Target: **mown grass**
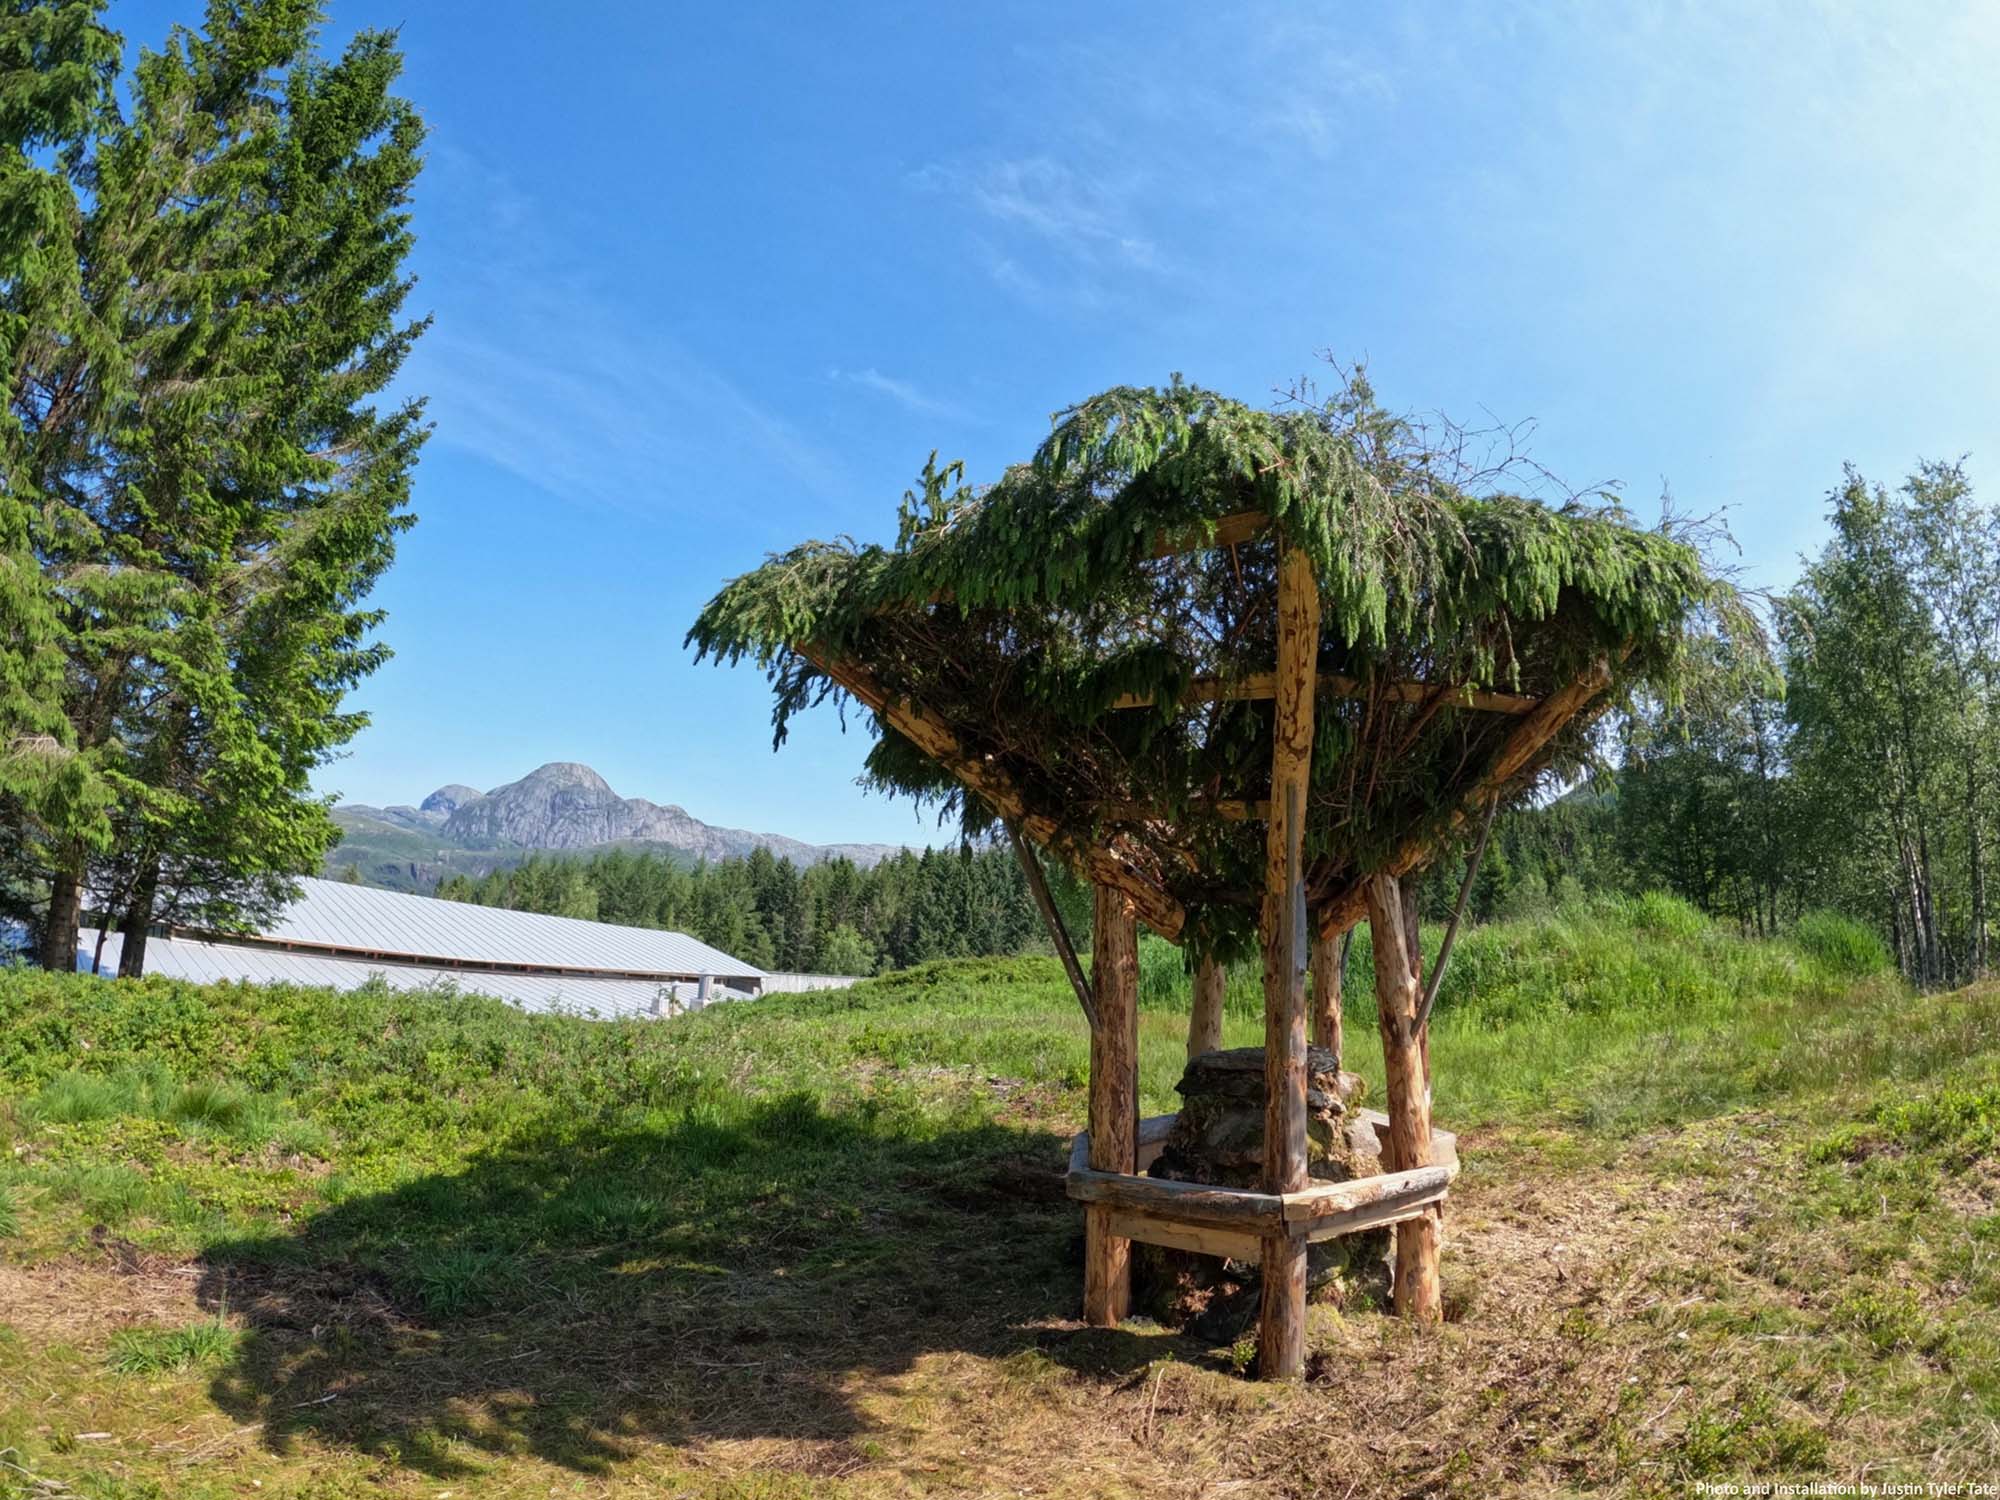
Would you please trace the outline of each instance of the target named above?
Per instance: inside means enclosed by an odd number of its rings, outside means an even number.
[[[237,1349],[241,1335],[219,1318],[177,1329],[136,1328],[120,1330],[112,1336],[108,1364],[120,1374],[151,1375],[223,1364]]]
[[[0,973],[0,1497],[50,1481],[85,1495],[464,1493],[885,1494],[1126,1494],[1234,1483],[1270,1495],[1598,1488],[1678,1495],[1699,1478],[1966,1477],[2000,1459],[2000,1235],[1994,1211],[2000,1000],[1990,989],[1916,1000],[1890,977],[1864,932],[1818,918],[1786,942],[1748,943],[1667,898],[1588,904],[1462,934],[1435,1024],[1436,1112],[1466,1146],[1446,1257],[1450,1325],[1426,1335],[1360,1307],[1315,1309],[1315,1380],[1287,1393],[1241,1382],[1234,1353],[1138,1324],[1113,1334],[1075,1326],[1077,1221],[1056,1175],[1082,1112],[1088,1036],[1051,959],[932,964],[837,993],[719,1007],[666,1024],[528,1017],[478,997],[325,993]],[[1172,949],[1143,947],[1141,1088],[1147,1110],[1172,1109],[1185,1037],[1185,982]],[[1365,935],[1348,972],[1349,1065],[1378,1076]],[[1226,1040],[1262,1040],[1254,974],[1231,975]]]

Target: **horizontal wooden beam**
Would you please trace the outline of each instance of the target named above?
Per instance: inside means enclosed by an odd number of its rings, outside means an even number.
[[[1217,817],[1230,821],[1260,820],[1268,816],[1269,804],[1267,800],[1219,799],[1205,803],[1197,799],[1197,805],[1204,805]],[[1161,821],[1163,817],[1159,810],[1138,802],[1122,801],[1102,801],[1092,805],[1099,816],[1112,821],[1139,823]]]
[[[1109,1232],[1125,1238],[1168,1248],[1255,1264],[1260,1263],[1263,1240],[1258,1234],[1211,1225],[1186,1223],[1154,1215],[1114,1208],[1107,1212]]]
[[[1216,1225],[1255,1233],[1276,1232],[1283,1223],[1283,1202],[1276,1194],[1086,1169],[1069,1173],[1066,1179],[1067,1195],[1077,1200],[1187,1222]]]
[[[1310,1244],[1375,1228],[1398,1224],[1432,1213],[1446,1198],[1443,1190],[1410,1198],[1393,1198],[1343,1211],[1339,1213],[1288,1227]]]
[[[1199,526],[1177,534],[1155,533],[1149,555],[1156,559],[1194,551],[1237,546],[1253,539],[1269,526],[1270,517],[1265,512],[1250,511],[1230,514],[1220,518],[1214,523],[1212,532]]]
[[[1196,677],[1179,697],[1176,704],[1194,704],[1223,701],[1267,700],[1275,697],[1275,672],[1257,672],[1234,678]],[[1115,698],[1110,705],[1111,710],[1127,710],[1153,707],[1158,701],[1157,695],[1146,693],[1127,693]]]
[[[1465,686],[1444,686],[1412,681],[1391,682],[1373,687],[1354,678],[1336,674],[1323,674],[1319,679],[1320,694],[1346,699],[1362,699],[1377,694],[1391,702],[1420,703],[1441,695],[1448,706],[1516,716],[1530,714],[1540,700],[1528,696],[1491,691]],[[1259,672],[1233,678],[1196,677],[1178,700],[1180,704],[1271,699],[1275,691],[1275,673]],[[1157,701],[1155,694],[1123,694],[1109,705],[1114,711],[1152,707]]]
[[[1414,1218],[1442,1202],[1459,1171],[1455,1135],[1435,1130],[1433,1144],[1438,1159],[1428,1167],[1337,1182],[1313,1181],[1300,1190],[1280,1194],[1145,1177],[1145,1173],[1178,1118],[1170,1114],[1139,1122],[1136,1174],[1095,1171],[1089,1168],[1090,1134],[1084,1131],[1074,1136],[1065,1185],[1070,1197],[1107,1208],[1118,1219],[1117,1235],[1150,1243],[1253,1261],[1261,1254],[1258,1241],[1272,1236],[1317,1241]],[[1358,1118],[1382,1133],[1389,1122],[1379,1111],[1362,1110]]]
[[[895,695],[860,664],[832,657],[807,644],[795,648],[819,671],[855,697],[978,796],[1001,818],[1014,820],[1027,838],[1065,860],[1080,877],[1119,890],[1132,900],[1138,916],[1160,935],[1176,942],[1185,923],[1185,910],[1172,895],[1111,850],[1065,839],[1055,819],[1029,809],[1021,789],[991,756],[976,755],[965,747],[941,717]]]
[[[1341,1182],[1318,1183],[1284,1195],[1283,1216],[1288,1223],[1305,1223],[1334,1218],[1371,1206],[1398,1205],[1419,1206],[1442,1199],[1455,1174],[1452,1169],[1442,1164]]]
[[[1178,1118],[1176,1112],[1163,1115],[1139,1118],[1135,1135],[1135,1171],[1144,1174],[1160,1154]],[[1072,1136],[1072,1148],[1067,1169],[1071,1174],[1089,1171],[1090,1136],[1087,1130]]]

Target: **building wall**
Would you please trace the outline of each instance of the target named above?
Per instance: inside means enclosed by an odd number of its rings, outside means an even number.
[[[846,976],[800,973],[779,973],[765,972],[760,990],[765,995],[809,992],[819,990],[843,989],[860,982],[863,976]]]

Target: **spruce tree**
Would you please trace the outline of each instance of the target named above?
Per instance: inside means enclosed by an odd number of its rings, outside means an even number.
[[[79,342],[87,333],[76,232],[82,216],[78,195],[86,143],[108,110],[118,54],[118,39],[100,23],[98,0],[0,6],[0,404],[18,420],[0,422],[0,844],[0,916],[26,918],[38,875],[37,855],[50,832],[70,843],[101,845],[108,837],[107,790],[78,746],[64,708],[65,669],[56,606],[36,554],[31,529],[42,495],[33,432],[47,412],[63,400],[63,386],[47,382],[50,346]]]
[[[419,403],[374,407],[423,327],[404,318],[409,195],[423,129],[412,107],[391,92],[401,62],[392,35],[363,33],[333,62],[312,51],[320,8],[307,0],[212,0],[201,32],[180,28],[133,69],[128,114],[101,107],[67,159],[79,203],[64,250],[77,267],[77,336],[30,322],[22,387],[39,395],[12,403],[26,481],[40,499],[27,533],[63,666],[64,743],[104,790],[107,816],[97,827],[24,808],[22,845],[41,866],[50,892],[40,947],[45,964],[69,962],[86,888],[121,907],[129,973],[142,961],[144,933],[153,920],[247,921],[285,894],[287,876],[315,868],[336,832],[308,777],[363,721],[341,707],[345,691],[384,660],[365,595],[392,557],[423,428]],[[92,858],[108,820],[117,856]],[[62,12],[75,7],[46,0],[27,11]]]

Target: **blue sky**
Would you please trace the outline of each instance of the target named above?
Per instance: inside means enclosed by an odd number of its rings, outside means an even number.
[[[1752,583],[1780,587],[1820,536],[1822,500],[1846,459],[1893,481],[1920,456],[1969,454],[1978,481],[2000,440],[2000,7],[1431,3],[1405,6],[570,4],[331,0],[330,43],[362,25],[401,25],[412,96],[433,129],[417,213],[416,304],[437,322],[407,371],[438,426],[415,485],[419,521],[379,593],[396,659],[357,695],[375,721],[320,784],[358,802],[412,801],[448,780],[493,786],[552,758],[588,761],[624,793],[680,803],[705,820],[817,839],[924,840],[931,824],[852,785],[866,744],[825,710],[771,754],[767,689],[756,671],[693,666],[680,641],[718,583],[808,535],[891,536],[897,498],[933,447],[987,479],[1032,448],[1055,408],[1113,383],[1189,378],[1254,401],[1313,370],[1320,350],[1365,360],[1389,405],[1537,422],[1533,454],[1573,484],[1616,479],[1647,518],[1666,486],[1686,512],[1727,506]],[[111,13],[133,42],[154,40],[197,1],[122,0]]]

